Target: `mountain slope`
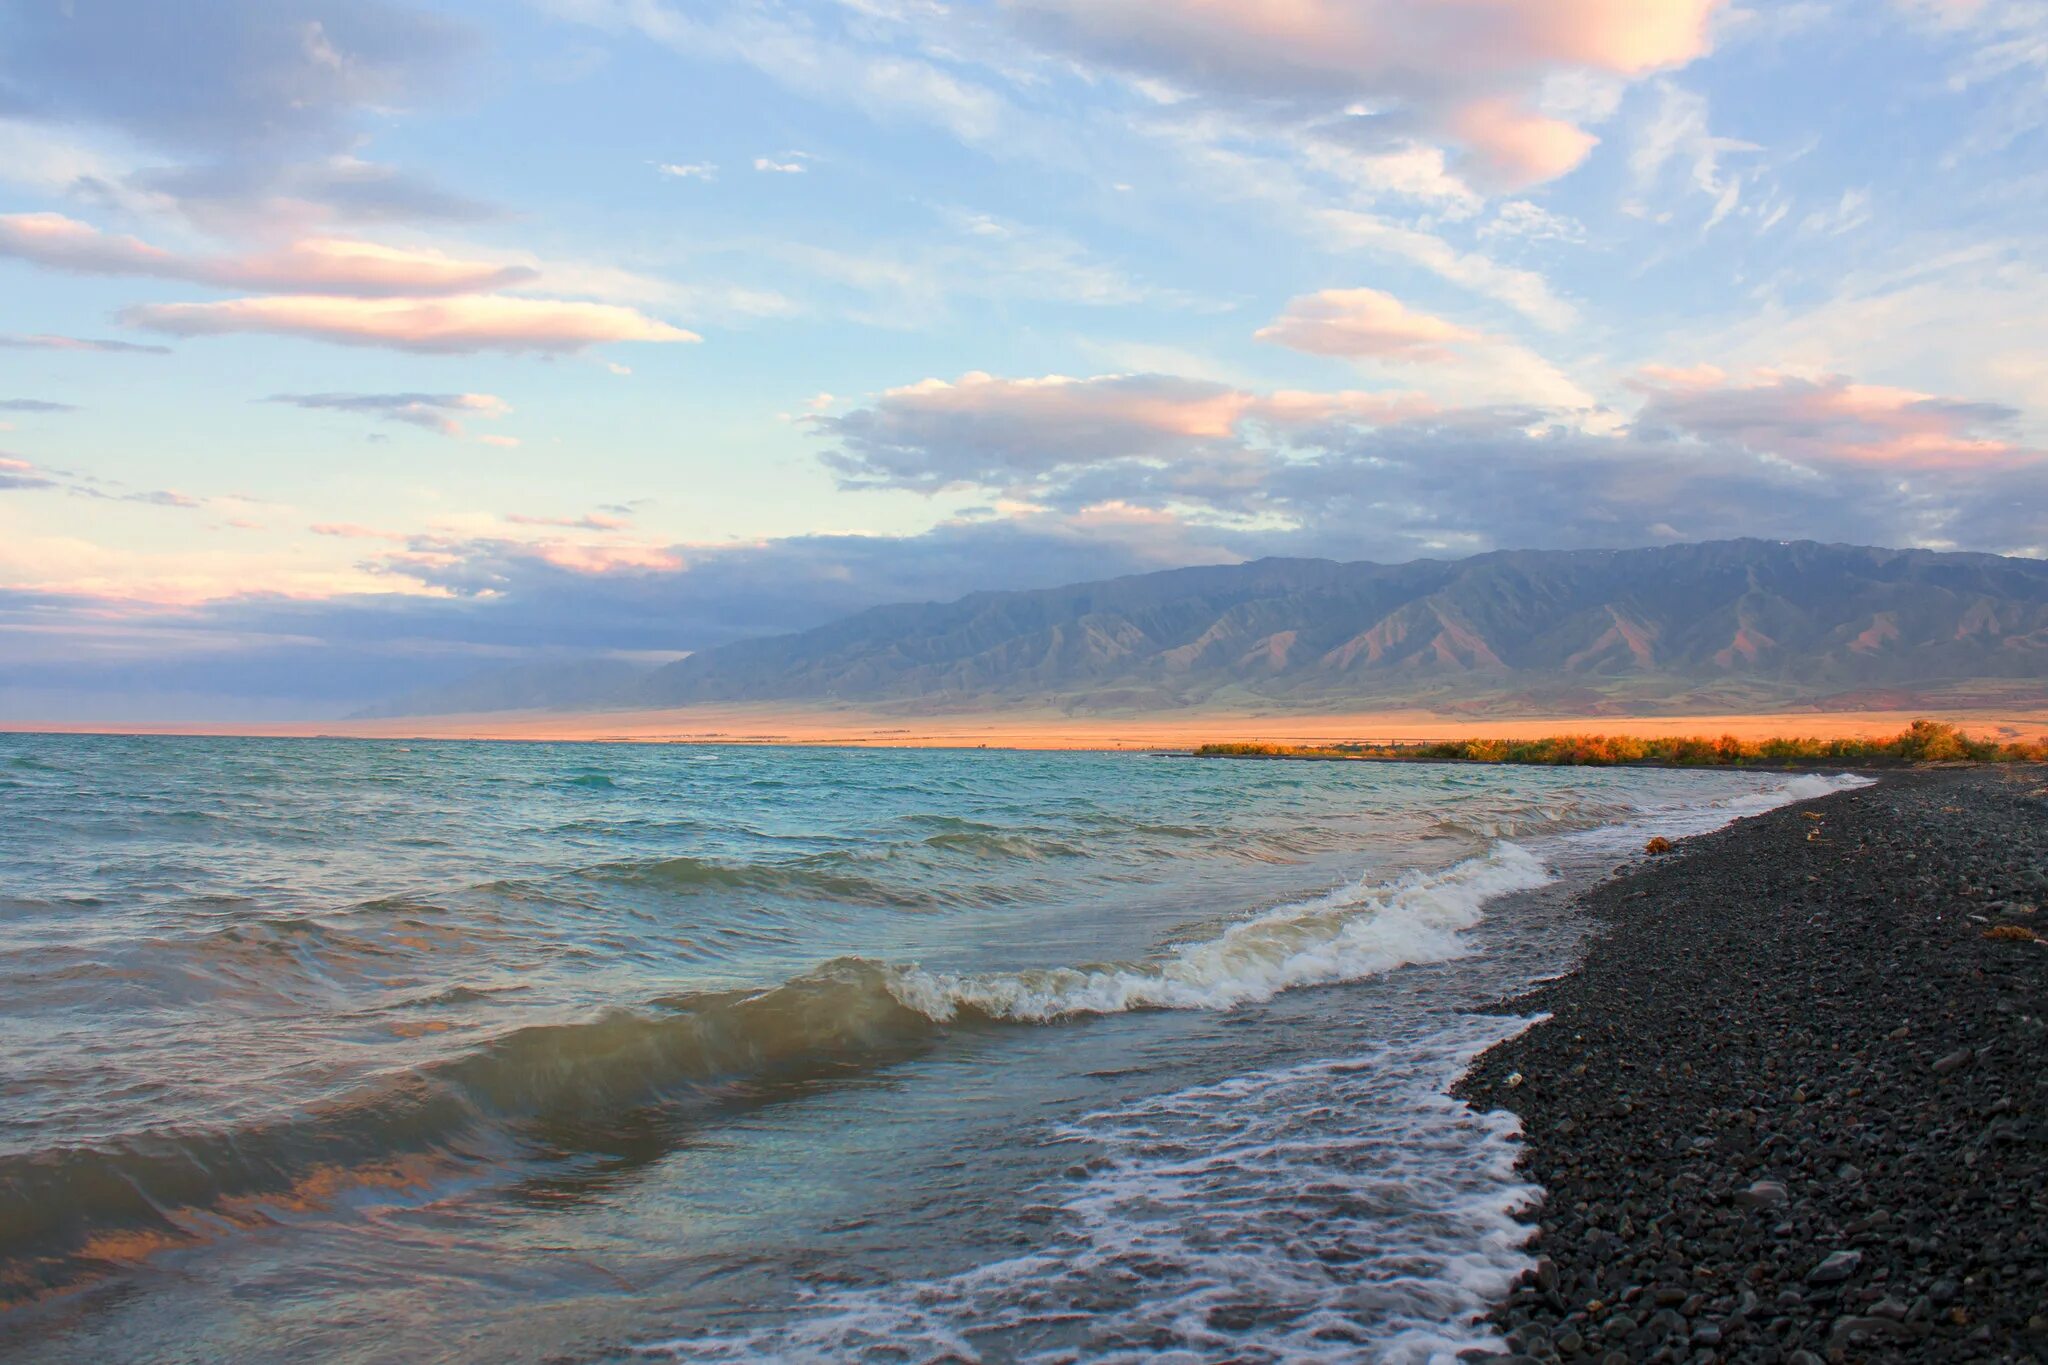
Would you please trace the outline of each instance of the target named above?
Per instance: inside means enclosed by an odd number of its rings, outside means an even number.
[[[799,634],[736,643],[688,657],[652,673],[631,699],[649,706],[737,700],[934,700],[962,704],[1062,701],[1068,704],[1163,706],[1232,699],[1312,704],[1346,698],[1425,700],[1528,692],[1595,701],[1604,696],[1712,692],[1763,697],[1987,679],[2048,677],[2048,562],[1992,556],[1747,540],[1624,551],[1523,551],[1393,565],[1281,559],[1171,571],[1039,591],[974,594],[951,603],[886,606]]]

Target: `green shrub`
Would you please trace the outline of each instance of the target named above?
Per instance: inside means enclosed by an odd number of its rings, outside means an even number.
[[[1199,757],[1312,757],[1570,766],[1600,766],[1643,763],[1724,767],[1832,764],[1872,767],[1948,761],[1997,762],[2048,762],[2048,740],[2005,742],[1970,737],[1952,724],[1918,719],[1905,731],[1889,738],[1833,739],[1778,737],[1747,741],[1734,736],[1645,738],[1574,734],[1526,740],[1480,739],[1400,745],[1343,744],[1317,747],[1238,742],[1207,744],[1194,750]]]

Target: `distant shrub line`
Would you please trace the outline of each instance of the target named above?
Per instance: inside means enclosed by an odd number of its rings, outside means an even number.
[[[2048,762],[2048,740],[2005,742],[1971,737],[1952,724],[1917,719],[1907,730],[1888,738],[1824,739],[1792,737],[1744,740],[1734,736],[1649,738],[1571,734],[1526,740],[1476,739],[1409,744],[1300,746],[1253,743],[1206,743],[1193,752],[1199,757],[1251,757],[1442,761],[1563,766],[1606,766],[1632,764],[1721,767],[1833,764],[1872,767],[1947,761],[1992,762]]]

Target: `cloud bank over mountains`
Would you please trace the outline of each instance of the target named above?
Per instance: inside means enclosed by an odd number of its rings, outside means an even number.
[[[1718,0],[1034,0],[967,6],[911,0],[540,0],[490,22],[413,0],[24,0],[0,16],[0,351],[13,369],[0,420],[0,716],[83,695],[260,696],[317,710],[402,676],[557,649],[657,655],[810,624],[870,605],[1277,554],[1394,561],[1512,547],[1638,546],[1749,535],[2048,555],[2048,284],[2037,212],[2048,19],[2020,0],[1749,6]]]

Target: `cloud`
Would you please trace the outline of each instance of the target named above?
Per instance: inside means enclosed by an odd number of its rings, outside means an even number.
[[[747,64],[802,99],[842,101],[884,121],[916,120],[942,128],[968,143],[992,145],[1015,131],[1010,106],[995,92],[915,55],[866,49],[867,32],[886,12],[872,5],[848,6],[840,16],[845,32],[835,31],[828,21],[834,12],[799,11],[772,1],[709,11],[701,18],[660,0],[552,0],[551,8],[563,15],[611,32],[637,32],[692,59],[710,59]]]
[[[1579,243],[1586,241],[1586,227],[1577,220],[1554,213],[1528,200],[1507,200],[1498,205],[1492,218],[1481,227],[1478,234],[1482,239],[1517,238],[1529,241],[1556,241]]]
[[[756,157],[752,162],[754,169],[758,172],[781,174],[804,174],[808,169],[801,159],[804,154],[798,153],[786,154],[794,159],[778,161],[768,157]]]
[[[698,179],[708,181],[716,179],[717,165],[708,163],[658,163],[656,169],[661,175],[679,179]]]
[[[1456,109],[1448,118],[1448,128],[1479,156],[1493,185],[1512,191],[1559,178],[1582,163],[1600,139],[1569,122],[1528,111],[1503,98],[1475,100]]]
[[[357,523],[340,523],[325,522],[313,524],[307,528],[313,534],[328,537],[348,539],[373,539],[403,543],[411,539],[406,533],[376,529]]]
[[[1507,189],[1556,178],[1579,164],[1595,140],[1581,128],[1542,108],[1547,77],[1575,71],[1628,80],[1683,66],[1709,50],[1709,20],[1719,0],[1507,0],[1419,7],[1396,0],[1016,0],[1009,10],[1026,35],[1047,47],[1154,84],[1165,93],[1262,113],[1291,108],[1297,116],[1368,121],[1391,138],[1418,136],[1463,146],[1480,176]]]
[[[474,41],[465,29],[437,16],[370,0],[189,0],[169,9],[150,0],[20,0],[10,11],[7,73],[19,109],[35,117],[110,123],[157,145],[200,151],[302,140],[338,140],[348,135],[350,115],[363,107],[397,105],[430,91]]]
[[[521,514],[509,514],[504,518],[508,523],[525,526],[567,528],[605,532],[621,531],[631,525],[630,519],[621,516],[592,513],[577,517],[551,517]]]
[[[813,535],[731,544],[670,544],[630,537],[620,515],[511,515],[483,534],[321,522],[314,533],[360,543],[365,558],[347,573],[278,578],[276,592],[215,573],[203,598],[142,556],[115,571],[87,556],[74,577],[0,593],[0,626],[12,629],[0,688],[42,687],[48,696],[119,683],[80,655],[80,630],[127,631],[109,646],[149,665],[126,686],[363,699],[418,683],[436,666],[556,650],[683,650],[818,624],[862,607],[1280,554],[1395,560],[1509,548],[1617,547],[1738,536],[2048,552],[2048,461],[2016,448],[1984,460],[2010,410],[1842,379],[1732,378],[1698,367],[1641,373],[1642,408],[1629,421],[1592,430],[1537,406],[1438,408],[1409,395],[1252,390],[1159,374],[1009,380],[979,373],[903,386],[837,417],[810,418],[844,472],[892,487],[987,487],[998,502],[910,536]],[[64,555],[39,543],[0,551],[44,568]],[[18,460],[0,467],[0,480],[40,475]]]
[[[851,250],[805,242],[741,240],[726,248],[738,259],[757,262],[764,259],[808,279],[816,304],[865,324],[896,329],[932,326],[946,318],[959,300],[1052,301],[1095,307],[1119,307],[1151,302],[1184,309],[1202,306],[1201,301],[1181,291],[1151,285],[1062,232],[1043,229],[984,213],[945,208],[938,213],[942,231],[929,235],[903,235],[880,247]]]
[[[10,412],[40,414],[48,414],[74,412],[80,410],[74,405],[47,400],[27,399],[0,399],[0,412]]]
[[[350,345],[381,346],[424,353],[465,353],[489,350],[562,354],[609,342],[692,342],[700,337],[621,305],[489,295],[431,299],[370,299],[306,295],[246,298],[204,303],[145,304],[123,309],[118,318],[124,325],[181,336],[251,333],[294,336]]]
[[[889,390],[875,404],[840,415],[805,419],[836,445],[825,461],[851,486],[927,490],[976,485],[997,489],[1047,491],[1047,479],[1100,464],[1187,462],[1184,470],[1204,479],[1233,477],[1227,470],[1201,463],[1204,454],[1225,465],[1240,463],[1250,425],[1284,430],[1390,417],[1427,406],[1410,394],[1279,392],[1262,396],[1218,382],[1150,374],[1007,379],[972,371],[953,381],[931,379]]]
[[[1254,333],[1256,338],[1301,351],[1330,356],[1365,357],[1407,362],[1438,362],[1453,359],[1452,343],[1475,340],[1479,334],[1442,319],[1412,310],[1390,294],[1367,288],[1325,290],[1294,298],[1275,321]]]
[[[24,349],[91,352],[118,354],[170,354],[171,348],[159,345],[128,342],[117,340],[81,338],[48,334],[0,334],[0,349]]]
[[[1811,378],[1774,374],[1745,385],[1730,382],[1715,369],[1688,371],[1654,370],[1639,382],[1649,398],[1636,418],[1638,432],[1666,430],[1801,462],[1863,464],[1935,470],[2007,466],[2041,459],[2044,452],[2018,445],[2008,435],[2020,412],[1998,404],[1966,401],[1899,388],[1862,384],[1840,375]]]
[[[1642,407],[1630,418],[1526,404],[1441,408],[1415,395],[1293,392],[1261,395],[1226,385],[1154,375],[1008,380],[977,374],[894,389],[863,407],[812,422],[832,446],[823,458],[852,487],[981,489],[1010,503],[1073,516],[1106,505],[1190,519],[1196,527],[1235,528],[1229,542],[1249,550],[1369,543],[1387,552],[1619,544],[1751,534],[1816,535],[1881,544],[1958,544],[2017,552],[2048,543],[2048,505],[2031,501],[2048,483],[2048,461],[2005,436],[2010,409],[1841,380],[1774,377],[1737,385],[1711,369],[1641,375]]]
[[[389,591],[267,593],[249,586],[171,611],[106,585],[91,595],[58,586],[0,591],[0,626],[12,627],[0,688],[179,690],[361,701],[418,684],[440,667],[466,673],[479,661],[560,650],[685,650],[822,623],[868,606],[1106,578],[1158,568],[1285,554],[1394,561],[1516,547],[1620,547],[1742,535],[2023,550],[2048,546],[2048,476],[2040,464],[2016,469],[1963,468],[1923,479],[1895,468],[1846,463],[1814,471],[1697,439],[1624,431],[1602,436],[1555,425],[1531,410],[1464,410],[1292,432],[1305,445],[1202,506],[1163,507],[1143,468],[1104,464],[1105,497],[1070,511],[1031,509],[962,517],[910,536],[809,535],[736,544],[616,545],[568,536],[450,536],[335,524],[316,530],[361,541],[369,556],[357,578],[387,583]],[[110,646],[138,664],[132,678],[80,654],[82,629],[117,631]]]
[[[511,411],[509,404],[494,395],[479,393],[450,393],[442,394],[410,392],[386,394],[337,393],[277,394],[266,400],[312,410],[325,410],[367,414],[386,421],[417,426],[448,437],[462,437],[464,430],[458,416],[472,416],[494,421]]]
[[[1351,209],[1325,209],[1312,215],[1334,243],[1405,259],[1453,283],[1508,306],[1548,330],[1561,331],[1578,321],[1578,308],[1559,296],[1539,273],[1503,264],[1477,252],[1461,251],[1438,236]]]
[[[1994,155],[2048,123],[2048,90],[2044,90],[2043,74],[2048,71],[2048,10],[2035,0],[1894,0],[1894,7],[1919,20],[1927,34],[1961,51],[1949,54],[1948,86],[1958,93],[1989,85],[2001,86],[1995,99],[1987,100],[1976,117],[1976,125],[1954,153],[1960,157]]]
[[[1670,165],[1680,166],[1691,189],[1713,201],[1706,226],[1710,228],[1728,217],[1740,204],[1743,176],[1723,170],[1722,158],[1729,153],[1752,153],[1762,150],[1757,144],[1714,135],[1709,127],[1709,107],[1706,98],[1666,80],[1656,84],[1657,104],[1652,114],[1637,127],[1628,162],[1638,195],[1653,193]],[[1641,205],[1629,206],[1639,215],[1648,213]]]
[[[8,41],[0,51],[0,80],[13,116],[45,123],[104,127],[188,160],[130,188],[193,200],[192,206],[232,211],[230,200],[254,206],[281,194],[345,216],[407,214],[441,208],[421,184],[350,156],[364,113],[400,109],[445,90],[458,63],[477,47],[472,30],[440,16],[374,0],[186,0],[170,7],[152,0],[22,0],[8,8]]]
[[[29,461],[0,452],[0,491],[32,491],[56,487],[55,481],[47,477]]]
[[[54,213],[0,215],[0,254],[75,273],[142,276],[183,280],[228,288],[370,297],[425,296],[483,292],[533,281],[540,273],[530,266],[459,260],[434,250],[394,248],[370,242],[307,238],[278,251],[237,258],[202,258],[175,254],[132,237],[106,234],[82,222]]]
[[[110,235],[57,213],[0,215],[0,253],[75,272],[180,279],[223,287],[293,291],[217,302],[144,304],[119,314],[125,325],[186,336],[262,331],[425,352],[522,351],[561,353],[611,341],[695,341],[699,337],[621,304],[501,295],[487,291],[538,282],[543,272],[527,264],[460,259],[431,249],[402,249],[361,241],[305,239],[273,252],[230,258],[191,257],[172,253],[131,237]]]

